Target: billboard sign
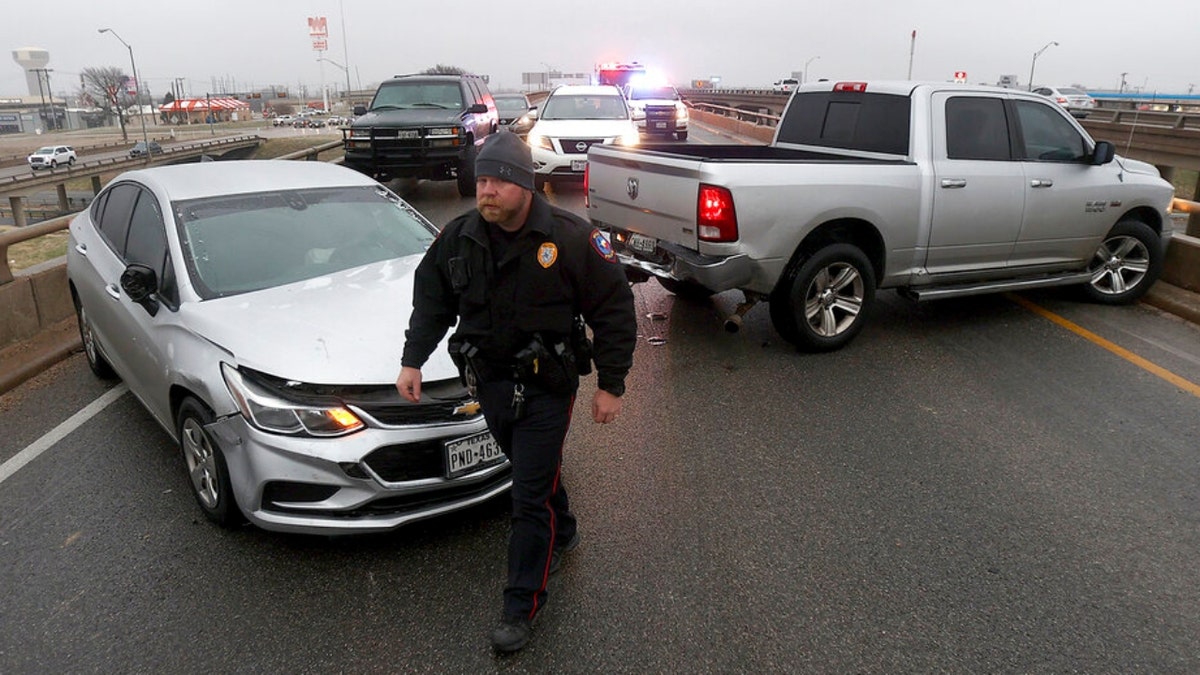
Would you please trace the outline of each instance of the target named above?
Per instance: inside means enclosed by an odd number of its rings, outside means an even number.
[[[307,17],[308,28],[314,51],[325,51],[328,47],[327,39],[328,35],[327,18],[323,16]]]

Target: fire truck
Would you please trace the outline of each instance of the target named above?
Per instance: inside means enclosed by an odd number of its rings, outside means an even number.
[[[595,70],[596,84],[607,85],[614,85],[622,89],[633,79],[640,76],[645,76],[646,70],[642,64],[635,61],[627,63],[607,63],[597,64]]]

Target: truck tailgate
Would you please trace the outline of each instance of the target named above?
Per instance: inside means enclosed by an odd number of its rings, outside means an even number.
[[[589,217],[592,221],[613,225],[663,241],[675,243],[694,250],[698,244],[696,228],[697,198],[703,161],[699,158],[661,153],[639,153],[593,145],[589,152],[588,185]]]

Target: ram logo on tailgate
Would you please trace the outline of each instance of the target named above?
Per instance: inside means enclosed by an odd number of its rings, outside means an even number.
[[[631,177],[627,179],[627,193],[631,200],[636,200],[639,193],[639,180],[635,177]]]

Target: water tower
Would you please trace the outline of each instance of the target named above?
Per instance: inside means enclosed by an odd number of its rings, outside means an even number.
[[[45,78],[45,69],[50,57],[47,50],[33,47],[19,48],[12,52],[14,60],[25,72],[30,96],[49,95],[46,82],[39,89],[39,79]]]

